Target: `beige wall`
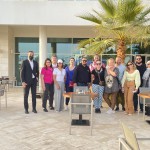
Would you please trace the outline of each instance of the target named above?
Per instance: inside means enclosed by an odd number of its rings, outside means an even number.
[[[0,76],[14,76],[14,66],[15,68],[14,63],[14,41],[13,32],[11,28],[7,26],[0,26]]]
[[[1,26],[0,29],[0,76],[8,76],[8,27],[6,26]]]

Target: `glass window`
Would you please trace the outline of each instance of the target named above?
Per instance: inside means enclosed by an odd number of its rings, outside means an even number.
[[[21,65],[23,60],[27,59],[27,53],[29,50],[34,51],[35,55],[35,57],[34,55],[36,61],[39,61],[39,55],[38,57],[39,51],[39,39],[37,38],[30,38],[19,37],[15,38],[15,75],[18,82],[17,81],[18,85],[21,85],[20,75],[20,71]]]

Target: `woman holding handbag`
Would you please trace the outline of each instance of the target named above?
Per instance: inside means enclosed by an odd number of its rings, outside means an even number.
[[[102,65],[101,61],[97,60],[99,61],[96,61],[96,68],[92,71],[91,75],[92,83],[92,91],[97,94],[98,94],[98,96],[94,98],[94,101],[95,113],[101,113],[100,106],[101,108],[103,95],[105,81],[104,80],[104,74],[105,68],[102,67]]]
[[[69,66],[68,66],[65,68],[66,72],[66,81],[65,85],[66,89],[66,92],[73,92],[73,84],[74,84],[72,80],[73,78],[74,71],[75,67],[75,59],[74,58],[70,58],[69,62]],[[68,105],[70,98],[66,98],[66,102],[65,103],[66,105],[65,110],[68,110]]]
[[[125,112],[126,110],[125,114],[130,115],[132,115],[134,112],[133,97],[134,93],[136,93],[137,92],[140,85],[141,84],[140,75],[139,71],[137,70],[135,65],[132,61],[128,61],[126,65],[127,67],[122,80],[122,91],[124,92],[125,106]]]

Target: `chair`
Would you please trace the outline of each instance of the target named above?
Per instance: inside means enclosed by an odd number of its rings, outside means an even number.
[[[130,129],[123,123],[121,123],[122,129],[123,127],[124,137],[126,138],[119,138],[119,150],[122,150],[123,148],[123,147],[127,150],[140,150],[138,142],[138,140],[150,140],[150,138],[136,138],[136,136],[134,132]]]
[[[88,86],[74,86],[74,92],[78,92],[82,91],[87,92],[89,91]]]
[[[93,101],[91,101],[91,95],[89,94],[72,94],[70,102],[70,128],[69,128],[70,130],[69,131],[71,135],[71,125],[90,125],[90,132],[92,136],[92,122],[93,116],[92,118],[93,114]],[[91,115],[90,119],[90,123],[89,120],[83,120],[82,118],[82,114],[89,114]],[[73,119],[72,121],[72,114],[79,114],[79,119],[77,120]]]
[[[0,87],[0,110],[1,108],[1,96],[4,96],[4,89]]]
[[[13,87],[17,86],[17,82],[16,77],[11,77],[9,80],[9,86],[12,87]]]
[[[1,96],[4,96],[5,93],[5,105],[7,109],[7,91],[5,85],[2,84],[0,85],[0,98],[1,98]],[[1,99],[0,99],[0,103],[1,103]],[[1,105],[1,104],[0,104]],[[1,106],[0,106],[1,107]]]
[[[144,105],[145,105],[150,104],[150,98],[146,98],[145,100],[145,104],[144,104],[143,103],[143,100],[140,100],[143,98],[139,97],[141,98],[138,97],[138,113],[139,115],[140,107],[139,105],[141,104],[139,103],[143,104],[143,108],[143,112],[145,117],[145,106]],[[150,92],[150,88],[144,87],[140,87],[139,89],[139,93]]]

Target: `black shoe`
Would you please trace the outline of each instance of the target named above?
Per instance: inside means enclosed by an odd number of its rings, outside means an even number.
[[[101,113],[100,107],[98,110],[98,113]]]
[[[33,109],[32,112],[37,113],[36,109]]]
[[[98,109],[95,109],[95,113],[98,113]]]
[[[115,111],[119,111],[119,107],[116,107]]]
[[[54,107],[53,106],[48,108],[50,108],[50,110],[54,110]]]
[[[48,111],[45,107],[43,110],[44,112],[48,112]]]
[[[125,109],[126,108],[122,107],[122,111],[125,111]]]
[[[101,112],[100,108],[96,108],[95,111],[95,113],[101,113]]]
[[[29,114],[28,110],[25,110],[25,114]]]

